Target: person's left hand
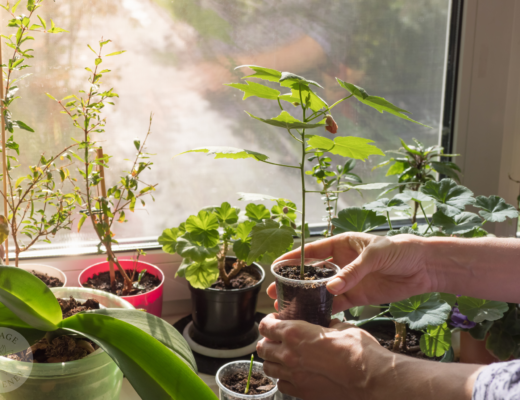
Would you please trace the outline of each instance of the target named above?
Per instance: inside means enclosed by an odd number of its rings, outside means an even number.
[[[341,323],[337,320],[332,321],[330,328],[325,328],[302,321],[283,321],[278,318],[278,314],[270,314],[262,320],[259,327],[260,333],[265,337],[257,345],[257,352],[264,360],[264,371],[268,376],[279,379],[278,386],[281,392],[304,399],[336,399],[369,397],[371,378],[380,376],[392,362],[394,354],[380,346],[376,339],[365,331],[346,323]]]

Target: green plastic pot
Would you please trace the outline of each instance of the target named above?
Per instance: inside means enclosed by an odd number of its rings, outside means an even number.
[[[0,400],[21,400],[38,399],[61,400],[119,400],[122,384],[123,374],[111,358],[100,348],[90,355],[80,360],[62,363],[44,364],[32,364],[32,370],[28,379],[17,389],[4,394],[0,389]],[[107,308],[118,308],[133,309],[134,307],[126,301],[119,297],[102,291],[84,288],[61,288],[50,289],[60,298],[71,296],[83,300],[91,298],[99,301],[101,305]],[[0,376],[3,370],[15,375],[28,367],[28,363],[20,362],[0,357]]]

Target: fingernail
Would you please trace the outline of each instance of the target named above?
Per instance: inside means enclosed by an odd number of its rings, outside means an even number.
[[[339,278],[334,278],[334,279],[330,281],[327,285],[327,289],[331,292],[337,293],[342,291],[345,288],[346,284],[343,279]]]

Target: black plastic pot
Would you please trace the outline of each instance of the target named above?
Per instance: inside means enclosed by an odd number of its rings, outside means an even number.
[[[194,341],[206,347],[215,348],[240,348],[252,343],[258,336],[258,330],[255,324],[255,315],[258,296],[261,286],[265,278],[265,272],[260,265],[253,263],[252,265],[256,270],[260,279],[254,286],[242,289],[233,289],[221,290],[209,288],[205,289],[197,289],[189,286],[191,292],[193,327],[191,334]],[[236,257],[226,257],[230,260],[236,261]]]
[[[326,285],[334,276],[323,279],[315,280],[296,280],[283,277],[278,274],[278,269],[283,266],[291,265],[289,266],[300,265],[300,260],[285,260],[273,265],[271,269],[275,277],[277,290],[278,308],[280,318],[284,320],[302,320],[307,322],[325,327],[330,325],[332,310],[332,305],[334,296],[328,292]],[[339,267],[329,262],[320,260],[306,259],[304,265],[311,265],[315,267],[331,269],[335,270],[336,274],[339,272]]]

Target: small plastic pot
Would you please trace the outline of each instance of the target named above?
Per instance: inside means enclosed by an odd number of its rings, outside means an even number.
[[[142,271],[144,268],[149,273],[158,277],[161,281],[160,285],[151,291],[146,293],[130,296],[120,296],[138,309],[144,309],[149,313],[158,317],[162,317],[163,291],[165,277],[163,272],[156,266],[145,262],[139,261],[137,264],[136,269],[137,273]],[[105,261],[89,266],[80,273],[78,280],[81,287],[90,278],[97,274],[109,271],[109,262]],[[123,269],[133,269],[135,264],[134,260],[119,260],[120,263]]]
[[[336,273],[332,276],[324,279],[314,280],[296,280],[283,277],[278,273],[278,269],[283,266],[291,266],[300,265],[300,260],[285,260],[272,265],[271,270],[275,277],[278,301],[278,312],[281,319],[286,320],[301,320],[328,328],[330,324],[332,312],[332,304],[334,296],[327,291],[326,284],[341,270],[338,266],[330,262],[321,260],[311,259],[305,259],[305,266],[311,265],[318,268],[324,268],[331,269]]]
[[[63,282],[63,287],[65,287],[67,283],[67,279],[66,274],[62,271],[54,267],[42,264],[35,264],[25,263],[18,266],[22,269],[31,273],[34,271],[38,273],[45,274],[49,276],[57,278]]]
[[[252,400],[274,400],[278,390],[276,386],[270,391],[263,394],[252,395],[248,395],[234,392],[223,385],[221,381],[226,375],[241,372],[249,373],[250,361],[236,361],[223,365],[217,372],[216,377],[216,382],[219,388],[219,396],[220,400],[239,400],[243,399]],[[263,364],[258,362],[253,362],[253,373],[261,373],[265,375],[263,371]],[[269,377],[269,378],[275,386],[278,382],[274,379]]]

